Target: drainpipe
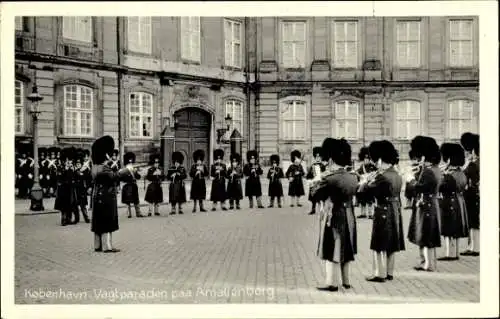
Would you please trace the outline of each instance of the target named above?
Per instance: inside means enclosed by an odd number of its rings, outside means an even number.
[[[118,69],[117,76],[117,81],[118,87],[117,91],[118,95],[118,139],[120,159],[121,166],[123,167],[124,144],[123,124],[122,115],[123,102],[122,89],[122,71]],[[121,66],[122,60],[122,55],[121,36],[120,31],[121,33],[121,27],[120,23],[121,23],[120,17],[116,17],[116,30],[117,52],[117,62],[118,66]]]
[[[245,134],[247,137],[247,149],[251,148],[250,147],[250,135],[252,131],[250,126],[251,124],[251,114],[250,110],[251,98],[251,94],[250,71],[249,54],[248,50],[249,44],[249,34],[248,30],[250,23],[249,17],[245,17],[245,51],[244,49],[245,55],[245,65],[246,63],[245,72],[245,84],[246,96],[247,124],[248,122],[247,129],[247,134]],[[243,158],[243,154],[239,155]],[[245,132],[240,132],[243,133]]]

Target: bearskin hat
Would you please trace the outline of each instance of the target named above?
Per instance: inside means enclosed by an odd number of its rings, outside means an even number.
[[[469,152],[472,152],[473,148],[474,148],[475,138],[473,133],[467,132],[465,133],[463,133],[460,139],[460,143],[465,150]]]
[[[175,151],[177,152],[173,152],[172,156],[172,160],[174,163],[177,162],[181,164],[182,164],[184,160],[184,156],[181,152]]]
[[[439,147],[434,138],[426,136],[424,136],[421,143],[420,148],[421,146],[420,152],[421,156],[425,156],[425,160],[433,164],[439,164],[441,160],[441,155]]]
[[[114,149],[112,153],[113,156],[118,156],[119,152],[119,150],[118,149]]]
[[[274,154],[270,156],[270,162],[272,163],[276,162],[275,163],[279,164],[280,160],[280,159],[279,155],[275,154]]]
[[[247,161],[251,161],[249,160],[253,157],[256,161],[258,159],[258,155],[257,151],[253,150],[251,150],[247,152]]]
[[[322,150],[321,146],[315,146],[317,147],[313,147],[313,157],[315,157],[319,155],[320,157],[321,155]]]
[[[39,149],[38,147],[38,152],[39,156],[44,155],[46,156],[47,154],[47,148],[45,147],[40,147]]]
[[[84,153],[83,149],[76,149],[75,151],[73,161],[74,159],[75,164],[78,163],[83,164]]]
[[[301,157],[301,152],[299,150],[296,150],[292,151],[290,156],[291,156],[292,161],[298,158],[299,160]]]
[[[241,161],[241,157],[240,154],[236,153],[232,153],[234,154],[231,154],[230,158],[231,162],[236,161],[239,163]]]
[[[214,156],[214,160],[217,160],[218,158],[223,159],[224,155],[224,151],[221,149],[215,149],[213,154]]]
[[[76,156],[76,149],[72,147],[69,147],[62,149],[61,153],[60,158],[63,162],[67,160],[74,160]]]
[[[124,154],[123,162],[125,166],[126,165],[130,163],[135,163],[136,159],[136,157],[135,153],[131,152],[128,152]]]
[[[91,153],[91,158],[93,163],[100,164],[107,160],[107,156],[105,155],[111,156],[109,155],[113,152],[115,144],[114,140],[111,136],[107,135],[98,139],[92,144]]]
[[[479,156],[479,151],[480,141],[479,136],[478,134],[474,134],[473,143],[473,149],[475,153],[475,154]]]
[[[449,160],[451,166],[463,166],[465,163],[465,155],[464,150],[460,144],[456,143],[443,143],[443,144],[440,149],[443,161],[446,162]]]
[[[410,144],[411,150],[415,159],[420,159],[423,155],[423,150],[425,149],[425,145],[426,137],[424,136],[418,135],[411,140]]]
[[[56,147],[51,147],[47,148],[47,156],[51,156],[51,154],[57,154],[57,152]]]
[[[351,165],[352,160],[351,159],[351,148],[349,144],[346,140],[342,138],[335,143],[337,143],[336,147],[332,150],[332,159],[337,165],[345,167]]]
[[[90,156],[90,151],[88,149],[84,149],[83,151],[83,155],[86,156]]]
[[[369,152],[370,156],[373,161],[377,161],[380,159],[385,163],[395,165],[399,162],[399,155],[393,144],[387,140],[381,140],[379,141],[375,141],[370,144],[369,148]]]
[[[358,157],[359,161],[364,161],[365,159],[369,159],[370,157],[369,147],[363,146],[360,150],[358,154]]]
[[[149,157],[149,165],[153,165],[156,161],[161,162],[161,158],[160,154],[155,153],[151,153]]]
[[[415,151],[410,149],[410,151],[408,153],[409,159],[412,160],[416,160],[417,158],[415,155]]]
[[[325,138],[325,139],[322,144],[321,150],[321,154],[322,160],[327,161],[333,157],[333,152],[336,148],[338,144],[338,140],[331,138]]]
[[[194,161],[198,161],[199,160],[203,161],[205,156],[205,154],[203,150],[199,149],[197,150],[193,153],[193,157]]]

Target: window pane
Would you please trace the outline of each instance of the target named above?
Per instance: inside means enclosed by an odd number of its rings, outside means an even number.
[[[409,101],[407,104],[408,109],[407,113],[408,119],[420,119],[420,103],[415,101]]]
[[[345,133],[346,129],[345,121],[343,120],[337,120],[336,123],[336,137],[338,138],[345,137],[346,131]]]
[[[301,120],[305,118],[306,112],[305,107],[305,103],[301,102],[296,102],[295,105],[295,119],[299,119]]]
[[[346,106],[345,102],[337,102],[335,106],[335,115],[336,119],[344,119],[346,116]]]
[[[346,40],[346,36],[345,34],[346,32],[345,27],[345,23],[343,22],[336,22],[335,25],[335,34],[334,34],[336,42],[337,41],[342,42]]]
[[[409,131],[407,137],[408,138],[412,138],[420,134],[420,121],[418,120],[411,120],[413,121],[409,121]]]
[[[407,122],[403,120],[396,122],[396,138],[406,138],[407,134],[406,132],[407,130]]]
[[[345,46],[346,51],[345,56],[346,54],[345,65],[351,67],[356,67],[357,65],[357,43],[355,42],[346,42],[346,48]]]
[[[459,65],[460,63],[460,42],[458,41],[451,41],[450,44],[450,64],[453,65]]]
[[[240,41],[241,39],[241,24],[239,23],[234,23],[234,30],[233,39],[237,41]]]
[[[358,131],[357,121],[355,120],[349,120],[347,121],[346,122],[347,126],[346,135],[347,138],[351,138],[354,139],[358,137]]]
[[[450,138],[456,138],[460,137],[460,132],[459,121],[457,120],[450,120],[449,123],[449,134]]]
[[[233,66],[240,67],[241,65],[241,49],[240,47],[241,45],[237,43],[235,43],[233,47]]]
[[[294,130],[295,128],[294,134],[294,138],[292,139],[304,139],[305,137],[305,121],[295,121]]]
[[[15,20],[15,30],[20,31],[24,30],[23,29],[23,18],[21,17],[17,17],[16,15]]]
[[[283,23],[283,40],[286,41],[290,41],[293,39],[292,34],[292,27],[291,23]]]
[[[401,66],[406,66],[408,62],[407,61],[407,56],[408,46],[407,42],[398,42],[397,45],[397,54],[398,64]]]
[[[302,22],[297,22],[296,24],[295,22],[294,39],[295,41],[299,41],[300,42],[305,41],[306,24]]]
[[[408,40],[411,41],[419,41],[420,35],[420,22],[416,22],[410,22],[409,25],[409,35]]]
[[[461,58],[460,56],[461,65],[466,66],[468,66],[472,65],[473,58],[472,60],[473,52],[472,41],[463,41],[462,40],[460,50],[461,48]]]
[[[417,42],[408,42],[407,45],[407,55],[408,53],[407,60],[407,65],[412,66],[418,66],[419,64],[419,43]]]
[[[347,117],[350,119],[357,119],[358,115],[358,104],[356,103],[349,103],[348,101],[347,108]]]
[[[407,23],[405,22],[398,22],[397,25],[397,41],[406,41],[407,39]]]

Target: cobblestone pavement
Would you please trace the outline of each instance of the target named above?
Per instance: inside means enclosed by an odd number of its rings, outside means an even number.
[[[60,227],[58,215],[16,216],[15,295],[16,303],[76,303],[81,304],[104,303],[404,303],[479,302],[479,257],[462,257],[458,262],[439,262],[437,273],[421,273],[413,270],[418,253],[415,247],[407,242],[407,250],[397,255],[395,280],[385,283],[370,283],[364,280],[371,272],[371,255],[369,249],[369,238],[371,231],[371,220],[358,219],[358,255],[352,266],[351,281],[353,289],[334,293],[317,292],[316,287],[323,284],[323,267],[315,254],[317,241],[318,217],[305,214],[310,207],[255,210],[247,210],[248,202],[244,200],[242,211],[225,211],[191,214],[191,203],[185,206],[185,215],[167,216],[167,207],[161,207],[162,216],[139,219],[127,219],[125,209],[120,210],[120,230],[114,234],[113,239],[116,247],[123,250],[115,255],[93,252],[93,238],[88,224]],[[405,211],[404,216],[406,230],[410,211]],[[443,254],[442,248],[437,254]]]

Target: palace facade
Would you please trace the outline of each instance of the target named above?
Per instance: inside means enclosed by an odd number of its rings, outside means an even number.
[[[312,147],[320,144],[326,136],[343,137],[350,140],[355,157],[360,147],[375,139],[389,139],[399,148],[402,160],[407,157],[409,140],[419,134],[431,135],[439,142],[458,139],[464,131],[477,132],[479,127],[479,36],[477,17],[254,17],[247,18],[200,17],[16,17],[15,140],[31,141],[32,131],[27,97],[35,83],[43,98],[39,123],[40,146],[75,146],[88,148],[97,137],[108,133],[119,143],[121,151],[135,151],[139,162],[146,162],[151,152],[161,151],[167,163],[174,149],[183,152],[189,166],[192,153],[199,148],[204,149],[210,162],[214,148],[224,148],[229,157],[228,136],[236,129],[241,134],[243,156],[248,149],[256,149],[264,163],[275,152],[286,160],[293,149],[299,149],[309,159]],[[224,134],[227,113],[232,117],[230,130]]]

